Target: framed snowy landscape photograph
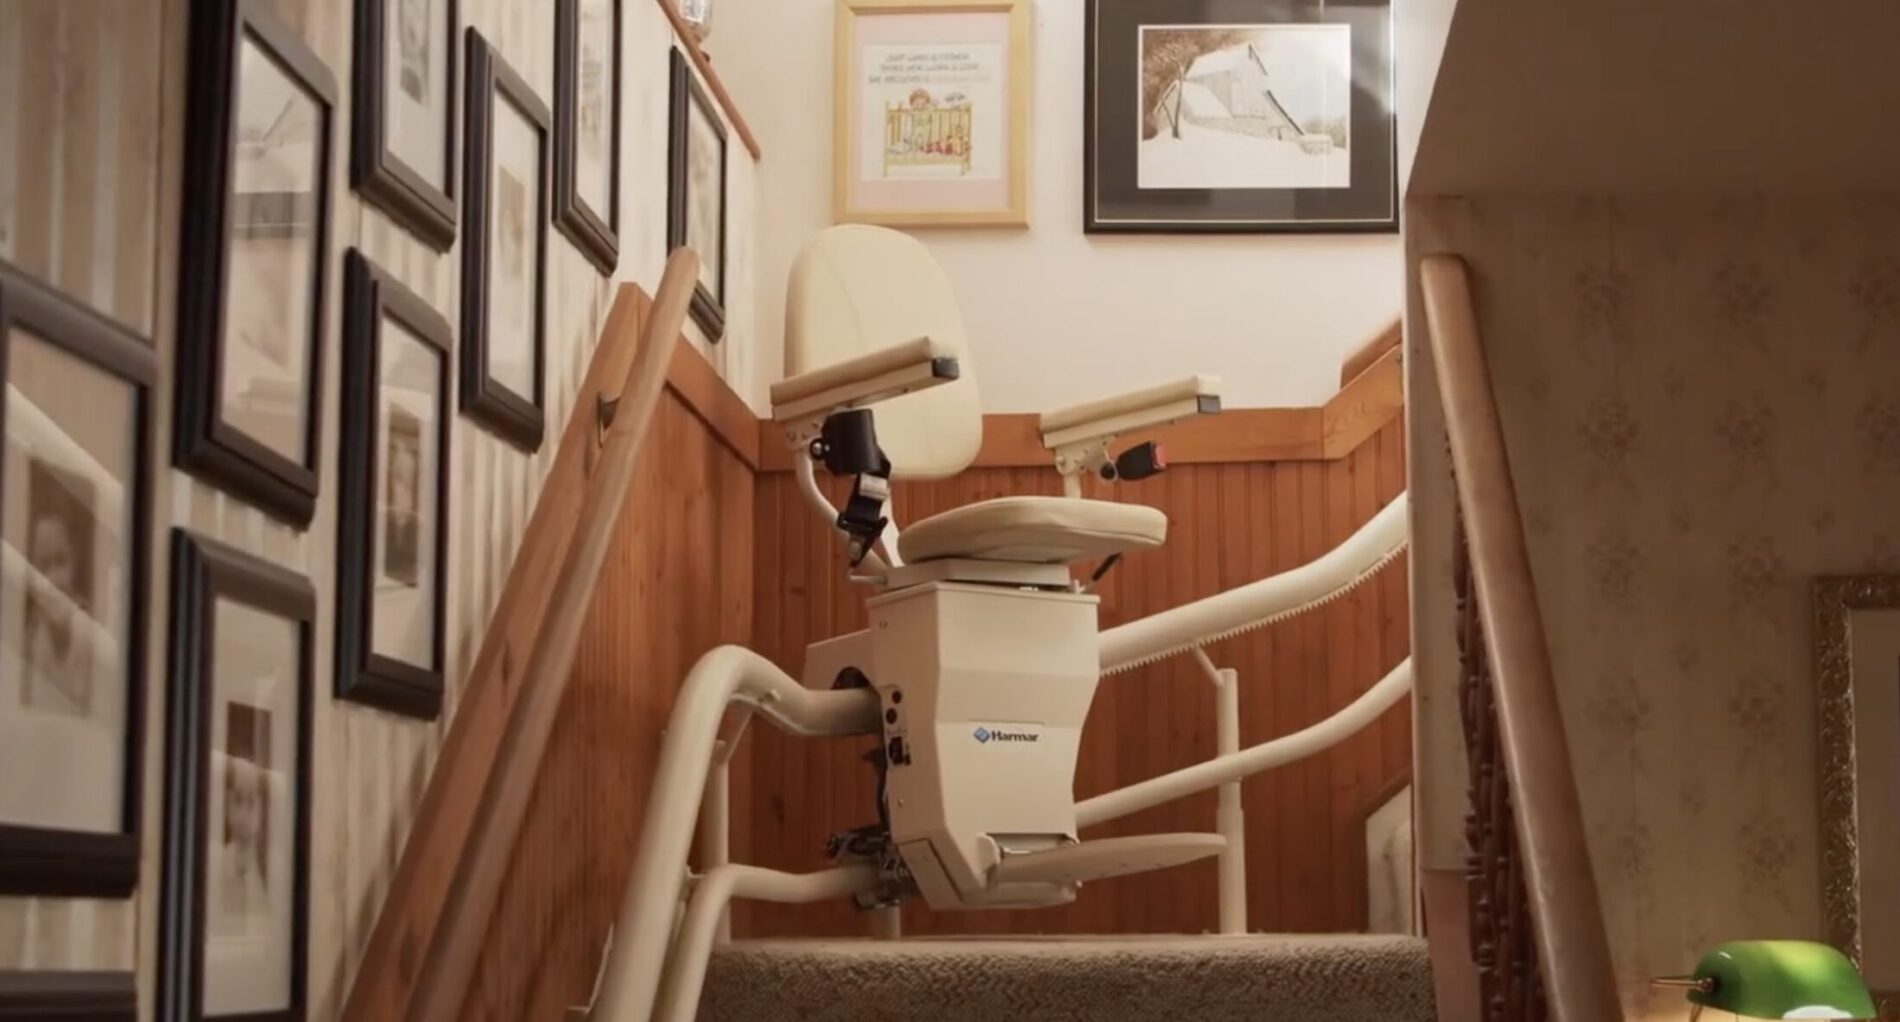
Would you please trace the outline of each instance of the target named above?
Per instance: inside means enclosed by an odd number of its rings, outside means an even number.
[[[1085,215],[1089,232],[1285,232],[1394,231],[1397,227],[1396,154],[1392,105],[1390,9],[1385,2],[1336,3],[1325,0],[1213,0],[1186,8],[1169,0],[1087,0]]]

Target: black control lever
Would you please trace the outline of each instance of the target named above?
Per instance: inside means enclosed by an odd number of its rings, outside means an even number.
[[[852,475],[876,471],[885,460],[878,446],[872,412],[867,409],[850,409],[833,413],[824,420],[819,437],[811,442],[810,452],[832,475]]]
[[[1168,467],[1162,447],[1154,442],[1147,442],[1126,450],[1115,458],[1113,468],[1115,478],[1127,481],[1141,480],[1161,473]]]

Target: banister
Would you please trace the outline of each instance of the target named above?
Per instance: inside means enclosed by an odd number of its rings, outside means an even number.
[[[1499,416],[1478,331],[1466,265],[1455,255],[1432,255],[1421,260],[1420,278],[1429,336],[1450,444],[1458,502],[1467,530],[1476,607],[1495,684],[1496,714],[1515,816],[1517,841],[1544,985],[1553,1017],[1560,1022],[1600,1022],[1623,1017],[1564,727]]]
[[[442,936],[426,959],[409,1016],[419,1022],[449,1022],[458,1018],[487,930],[572,669],[594,591],[621,512],[628,499],[642,441],[658,406],[675,339],[683,327],[698,276],[698,258],[691,250],[676,249],[668,259],[633,362],[616,402],[613,420],[603,436],[600,459],[588,485],[574,539],[561,566],[543,627],[528,656],[521,680],[527,691],[511,722],[498,760],[508,766],[492,774],[438,931]]]
[[[362,1020],[436,1020],[456,1018],[490,918],[567,679],[607,540],[629,491],[633,463],[656,408],[697,275],[695,256],[678,252],[668,262],[658,300],[650,305],[635,284],[622,284],[566,430],[464,691],[394,879],[341,1015]],[[610,407],[612,423],[599,428]]]

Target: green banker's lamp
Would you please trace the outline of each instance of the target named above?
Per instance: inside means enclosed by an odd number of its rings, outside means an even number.
[[[1654,979],[1656,985],[1684,988],[1693,1007],[1689,1020],[1694,1022],[1707,1007],[1751,1019],[1876,1019],[1878,1015],[1862,977],[1847,957],[1831,946],[1814,942],[1776,940],[1727,942],[1704,955],[1692,976]]]

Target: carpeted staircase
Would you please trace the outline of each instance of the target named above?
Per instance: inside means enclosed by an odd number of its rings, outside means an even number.
[[[1113,1022],[1433,1022],[1433,992],[1426,944],[1422,939],[1394,936],[1253,935],[1236,937],[1204,936],[739,941],[714,951],[699,1014],[702,1022],[999,1022],[1019,1019]]]

